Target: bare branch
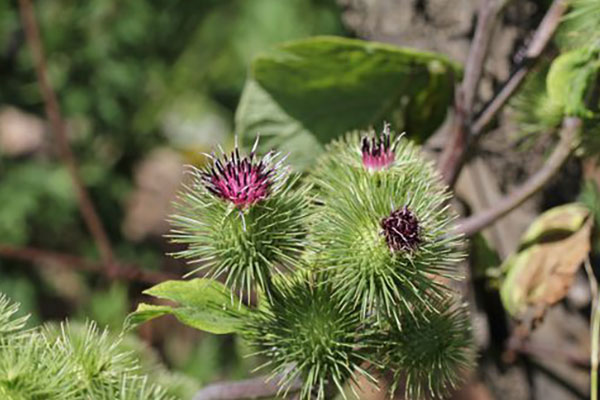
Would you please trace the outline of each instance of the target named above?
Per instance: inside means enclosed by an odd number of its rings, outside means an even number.
[[[479,13],[474,38],[466,62],[463,81],[456,95],[454,109],[454,119],[450,129],[448,140],[440,158],[439,167],[444,179],[449,186],[453,186],[460,170],[468,144],[470,121],[472,117],[475,99],[483,71],[485,61],[498,16],[508,0],[483,0]]]
[[[46,60],[31,0],[19,0],[19,8],[27,42],[30,47],[40,89],[45,105],[46,114],[50,122],[51,127],[59,146],[61,156],[69,172],[77,195],[80,211],[89,231],[93,237],[98,248],[103,263],[107,269],[113,273],[117,266],[114,262],[112,249],[106,232],[88,193],[85,188],[79,172],[75,157],[70,147],[64,121],[61,116],[60,108],[55,94],[48,79]]]
[[[45,262],[52,262],[59,265],[79,270],[108,275],[108,271],[103,263],[96,263],[77,256],[34,248],[28,247],[17,247],[0,244],[0,257],[18,260],[28,262],[36,265]],[[179,276],[162,272],[147,271],[133,264],[123,264],[108,277],[114,279],[151,284],[156,284],[171,279],[177,279]]]
[[[567,0],[554,0],[554,1],[535,33],[529,45],[524,58],[516,70],[492,100],[483,110],[473,123],[472,127],[471,134],[475,136],[479,135],[487,125],[516,91],[541,55],[553,36],[560,23],[561,19],[567,8]]]
[[[575,147],[576,138],[581,127],[581,120],[574,117],[567,117],[563,122],[563,126],[561,130],[559,142],[543,167],[516,190],[496,203],[494,207],[465,219],[459,221],[456,228],[458,232],[470,236],[480,231],[515,209],[545,186],[564,164],[572,153]]]
[[[473,111],[474,99],[483,68],[484,57],[485,53],[482,49],[487,48],[497,15],[506,2],[502,2],[494,7],[491,0],[482,6],[479,17],[477,29],[481,34],[476,33],[465,69],[465,77],[455,102],[455,117],[450,129],[448,141],[440,158],[439,167],[446,182],[452,187],[458,177],[473,138],[481,134],[487,125],[515,92],[527,76],[553,36],[567,8],[567,0],[555,0],[536,31],[520,65],[503,86],[499,93],[493,98],[473,122]]]
[[[269,376],[262,376],[256,378],[233,382],[224,382],[209,385],[197,392],[192,400],[228,400],[251,399],[272,398],[278,395],[280,376],[269,379]],[[292,384],[288,393],[298,392],[302,386],[302,382],[296,379]]]

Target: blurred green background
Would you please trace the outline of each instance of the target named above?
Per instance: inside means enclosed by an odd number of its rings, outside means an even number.
[[[58,0],[35,2],[51,82],[58,95],[69,136],[86,185],[106,227],[118,259],[149,269],[160,269],[181,275],[187,270],[186,266],[163,255],[172,248],[162,236],[168,228],[164,221],[181,178],[183,164],[202,164],[201,153],[219,143],[232,144],[233,117],[252,57],[278,42],[321,34],[347,36],[334,0],[125,1],[109,0],[72,1]],[[98,254],[81,218],[71,182],[45,118],[43,104],[15,2],[0,2],[0,245],[40,248],[97,260]],[[91,318],[118,331],[127,313],[139,300],[144,283],[114,282],[95,274],[82,273],[51,262],[25,263],[0,257],[0,291],[22,304],[22,313],[32,314],[30,324],[59,319],[82,320]],[[223,378],[245,377],[252,366],[243,356],[248,350],[232,337],[204,336],[166,319],[143,328],[139,334],[158,349],[161,357],[169,366],[188,375],[200,384]]]

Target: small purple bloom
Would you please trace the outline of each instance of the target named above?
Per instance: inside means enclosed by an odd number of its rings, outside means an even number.
[[[258,141],[248,156],[241,157],[237,144],[229,156],[223,152],[221,157],[209,156],[213,161],[213,165],[200,172],[202,181],[207,190],[219,198],[232,202],[237,208],[244,209],[268,197],[276,187],[276,183],[282,177],[284,170],[280,168],[283,159],[273,165],[272,161],[276,154],[270,153],[261,159],[255,157],[255,151]]]
[[[419,222],[414,214],[406,206],[393,211],[391,215],[382,219],[380,224],[386,239],[387,244],[392,252],[399,251],[410,251],[415,249],[421,242]]]
[[[365,168],[374,171],[383,169],[389,166],[394,162],[395,156],[395,142],[392,142],[389,124],[384,124],[384,128],[382,134],[370,137],[366,136],[362,138],[362,144],[361,148],[362,154],[362,161]]]

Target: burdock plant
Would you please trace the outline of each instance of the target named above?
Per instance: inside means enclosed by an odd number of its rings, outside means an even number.
[[[254,147],[248,155],[241,155],[237,145],[229,156],[222,149],[220,155],[207,155],[211,161],[205,169],[190,168],[191,183],[180,195],[176,206],[178,213],[171,218],[173,229],[170,235],[173,242],[187,244],[187,248],[173,255],[187,259],[198,266],[194,271],[205,270],[214,278],[224,276],[227,284],[236,290],[249,292],[256,286],[269,295],[272,274],[300,263],[306,234],[304,223],[309,207],[309,196],[305,189],[296,190],[294,186],[298,183],[298,175],[292,176],[281,154],[273,152],[261,158],[256,156]]]
[[[318,192],[322,206],[316,211],[314,228],[311,232],[321,268],[329,271],[328,277],[340,301],[359,306],[363,316],[382,313],[400,323],[401,314],[412,313],[417,308],[431,309],[434,302],[443,298],[447,290],[444,280],[457,278],[456,264],[462,256],[459,247],[461,239],[451,234],[450,226],[453,216],[447,207],[448,195],[432,165],[421,156],[415,145],[398,137],[394,138],[386,125],[382,134],[354,132],[331,144],[328,152],[319,162],[311,178]]]
[[[209,167],[191,170],[191,182],[179,197],[171,238],[188,246],[177,254],[209,273],[209,278],[164,282],[146,293],[178,303],[174,306],[141,304],[130,320],[133,324],[170,313],[184,323],[214,333],[238,333],[256,349],[255,355],[263,359],[262,368],[269,369],[282,394],[298,388],[301,399],[325,399],[339,391],[344,398],[364,382],[376,382],[376,375],[393,376],[391,395],[401,383],[408,398],[443,398],[462,382],[475,359],[466,309],[453,303],[455,296],[448,286],[449,280],[458,278],[457,263],[462,259],[461,239],[452,233],[448,193],[431,164],[422,156],[418,147],[385,126],[382,133],[353,132],[330,144],[314,168],[301,178],[291,173],[278,152],[259,157],[253,149],[245,155],[236,147],[230,154],[210,155]],[[241,291],[245,300],[251,292],[268,294],[247,305],[233,293]]]

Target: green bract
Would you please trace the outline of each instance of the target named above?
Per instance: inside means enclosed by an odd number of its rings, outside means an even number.
[[[368,334],[357,313],[352,308],[343,308],[339,302],[332,302],[330,286],[315,284],[312,278],[298,277],[289,281],[279,280],[273,292],[270,303],[255,313],[245,328],[245,336],[257,349],[259,354],[269,358],[265,365],[272,365],[273,379],[277,379],[284,393],[296,379],[302,379],[301,399],[315,398],[320,400],[324,398],[326,391],[336,387],[343,393],[343,385],[349,381],[355,381],[357,375],[362,374],[372,379],[361,366],[365,360],[365,348],[369,346]]]
[[[166,392],[172,388],[155,385],[154,379],[161,370],[157,365],[152,372],[156,374],[149,379],[144,370],[132,352],[125,350],[122,341],[123,337],[109,334],[107,330],[100,330],[95,323],[39,327],[28,329],[23,328],[27,317],[15,317],[19,305],[10,302],[0,293],[0,399],[17,400],[43,399],[48,400],[127,400],[132,399],[174,400],[177,398]],[[164,383],[171,384],[170,379],[164,379]]]
[[[226,276],[226,284],[239,291],[245,290],[249,293],[252,288],[257,286],[269,295],[271,276],[279,269],[286,269],[299,263],[301,254],[305,246],[306,227],[305,222],[309,208],[308,188],[298,184],[298,176],[290,177],[281,160],[274,162],[275,156],[268,155],[259,162],[254,159],[254,153],[241,159],[236,148],[230,160],[225,157],[222,163],[217,159],[213,169],[205,170],[192,169],[192,182],[179,196],[176,206],[177,214],[171,217],[173,227],[170,236],[174,242],[186,244],[187,248],[173,255],[187,259],[190,263],[199,264],[195,271],[206,270],[211,277]],[[215,194],[215,190],[224,187],[228,192]],[[253,180],[259,173],[263,173],[260,181]],[[244,178],[251,182],[245,186]],[[219,171],[226,171],[218,176]]]
[[[312,178],[321,205],[315,215],[311,238],[315,245],[318,264],[328,271],[329,281],[341,302],[360,307],[363,317],[376,311],[399,321],[400,314],[411,313],[416,305],[431,307],[433,300],[441,298],[447,289],[435,277],[456,278],[456,263],[462,258],[460,238],[451,234],[450,226],[453,216],[446,205],[449,196],[431,164],[419,155],[417,147],[408,141],[400,139],[391,140],[387,127],[382,137],[366,138],[362,145],[369,154],[361,154],[361,138],[374,133],[355,132],[331,144],[326,154],[319,161]],[[395,225],[384,229],[389,217],[396,217]],[[397,236],[397,244],[389,242],[390,236]],[[382,160],[390,159],[386,166],[377,161]]]
[[[423,309],[416,313],[414,318],[403,318],[401,330],[394,324],[383,338],[383,348],[381,357],[388,368],[394,372],[394,382],[391,388],[392,395],[401,379],[405,377],[405,395],[406,399],[444,398],[465,380],[468,372],[475,364],[475,355],[468,314],[465,306],[454,306],[450,298],[434,303],[434,310]]]

